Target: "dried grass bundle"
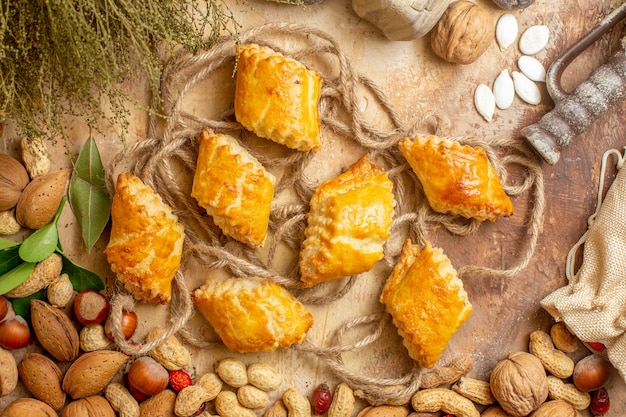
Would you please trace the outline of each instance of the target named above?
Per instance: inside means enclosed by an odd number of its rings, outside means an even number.
[[[52,137],[63,134],[65,116],[79,116],[94,128],[97,121],[105,120],[115,126],[127,127],[127,103],[130,98],[121,84],[126,81],[146,76],[152,90],[158,93],[158,85],[165,59],[178,47],[193,52],[214,43],[223,32],[236,33],[237,24],[231,11],[223,0],[1,0],[0,5],[0,121],[14,121],[21,134]],[[110,113],[103,110],[103,101],[110,109]]]

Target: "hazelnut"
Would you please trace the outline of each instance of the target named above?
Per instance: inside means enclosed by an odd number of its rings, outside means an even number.
[[[5,297],[4,296],[0,296],[0,322],[4,319],[8,312],[9,308],[9,303]]]
[[[451,4],[441,18],[433,30],[431,36],[431,47],[436,54],[447,62],[459,64],[469,64],[477,60],[486,50],[492,41],[494,29],[493,20],[488,12],[483,8],[470,1],[462,0]]]
[[[126,310],[122,310],[121,322],[120,323],[120,328],[125,340],[129,340],[134,334],[137,328],[138,322],[137,315],[134,311]],[[106,335],[111,341],[115,340],[113,333],[114,325],[113,317],[112,315],[107,318],[104,327]]]
[[[100,324],[107,318],[110,308],[110,304],[107,297],[95,290],[88,289],[79,292],[75,299],[73,306],[76,318],[82,325],[89,325]]]
[[[574,384],[580,391],[589,392],[597,390],[605,385],[610,379],[612,371],[612,367],[611,364],[598,354],[593,354],[585,357],[576,363],[573,374],[573,380]]]
[[[160,364],[150,357],[145,356],[139,358],[132,363],[128,371],[128,383],[141,392],[150,396],[155,395],[167,388],[169,381],[169,372]]]
[[[30,342],[31,336],[28,324],[25,319],[20,316],[16,316],[14,317],[0,322],[0,346],[6,349],[12,350],[13,349],[18,349],[27,346]]]

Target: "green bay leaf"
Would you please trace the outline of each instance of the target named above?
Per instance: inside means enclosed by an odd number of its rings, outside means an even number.
[[[30,317],[30,301],[34,299],[41,300],[46,300],[47,295],[47,291],[45,288],[29,296],[21,298],[16,298],[11,300],[12,305],[14,310],[16,314],[21,316],[28,321]]]
[[[69,188],[69,199],[72,210],[81,228],[82,238],[89,253],[102,233],[109,220],[112,199],[106,188],[105,179],[105,172],[95,140],[90,136],[80,152],[74,168]]]
[[[4,249],[13,247],[19,245],[19,243],[5,238],[1,238],[0,236],[0,249]]]
[[[1,250],[0,251],[0,275],[4,274],[17,266],[23,262],[19,255],[19,246],[15,246]]]
[[[88,289],[93,289],[99,291],[104,290],[104,284],[101,278],[95,273],[77,264],[59,250],[56,251],[62,256],[63,262],[62,272],[67,274],[75,290],[79,292]]]
[[[23,241],[19,248],[19,255],[25,262],[39,262],[47,258],[55,251],[58,241],[58,232],[55,221],[36,231]]]
[[[36,263],[30,262],[23,262],[9,271],[0,276],[0,295],[7,293],[21,284],[26,280],[35,267]]]

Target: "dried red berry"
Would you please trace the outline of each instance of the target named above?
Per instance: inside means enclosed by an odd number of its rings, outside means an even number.
[[[595,416],[603,416],[609,412],[610,406],[610,399],[608,393],[605,388],[601,388],[596,391],[592,392],[591,397],[590,412]]]
[[[169,385],[174,391],[178,392],[187,387],[192,385],[192,380],[190,376],[186,371],[182,370],[175,370],[169,372]]]
[[[587,342],[588,346],[595,351],[600,352],[604,351],[605,349],[605,345],[600,342]]]
[[[312,410],[314,415],[321,415],[327,412],[330,406],[332,398],[332,395],[329,388],[327,384],[323,383],[316,387],[313,391],[311,398],[311,404]]]

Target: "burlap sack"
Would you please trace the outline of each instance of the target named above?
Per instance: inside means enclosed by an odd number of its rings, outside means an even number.
[[[563,321],[570,330],[580,339],[585,342],[602,342],[606,347],[607,357],[619,372],[622,378],[626,380],[626,186],[626,170],[621,169],[625,158],[616,150],[609,150],[604,154],[596,213],[590,217],[588,230],[568,256],[567,275],[569,281],[567,285],[554,291],[541,301],[541,305],[558,321]],[[603,201],[602,196],[604,174],[608,157],[612,155],[618,155],[617,168],[618,172]],[[575,255],[580,247],[584,248],[582,262],[579,269],[575,272],[573,267]]]

